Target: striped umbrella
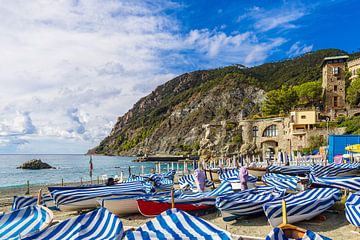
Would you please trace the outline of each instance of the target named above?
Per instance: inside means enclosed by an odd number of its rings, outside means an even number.
[[[24,239],[28,240],[32,239],[51,240],[76,239],[122,239],[124,232],[122,223],[120,219],[115,215],[111,213],[104,208],[100,208],[88,213],[68,219],[48,228],[36,233],[28,234]]]
[[[41,230],[49,226],[53,219],[53,213],[48,209],[44,207],[40,206],[30,206],[1,215],[0,216],[0,239],[21,239],[24,235]]]
[[[357,227],[360,227],[360,191],[356,193],[350,195],[345,204],[345,211],[347,220],[353,225]]]
[[[132,240],[149,239],[169,240],[172,239],[208,239],[206,240],[219,239],[226,240],[231,239],[231,235],[227,232],[208,222],[201,218],[189,215],[188,213],[181,211],[177,209],[169,209],[146,223],[135,231],[127,231],[124,239]]]

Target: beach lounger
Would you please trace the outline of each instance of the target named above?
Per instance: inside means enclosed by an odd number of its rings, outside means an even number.
[[[161,240],[182,239],[204,239],[211,240],[216,239],[227,240],[231,239],[230,233],[212,224],[201,218],[196,217],[184,212],[177,209],[169,209],[159,215],[155,218],[149,221],[134,231],[127,231],[124,239],[131,240],[151,239],[153,240],[157,239]]]
[[[71,218],[63,221],[39,232],[26,235],[24,239],[29,240],[56,240],[79,239],[122,239],[124,232],[122,223],[120,219],[116,216],[103,208],[99,208],[94,211]]]
[[[52,222],[53,218],[53,214],[50,210],[45,207],[41,206],[28,206],[11,212],[0,215],[0,239],[21,239],[24,235],[44,229],[49,226]]]
[[[287,217],[288,223],[293,223],[305,220],[308,220],[318,215],[331,207],[335,202],[340,200],[342,195],[341,190],[334,188],[316,188],[314,189],[309,189],[305,191],[295,194],[288,195],[283,198],[286,202]],[[268,219],[269,223],[274,227],[278,226],[282,221],[282,200],[274,200],[276,201],[271,201],[264,204],[263,207],[265,214]]]
[[[360,227],[360,190],[359,192],[352,194],[349,196],[345,204],[345,209],[346,217],[349,222],[356,227]]]

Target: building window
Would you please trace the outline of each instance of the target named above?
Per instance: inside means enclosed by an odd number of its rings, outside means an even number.
[[[306,119],[306,115],[302,115],[301,118],[302,119]]]
[[[339,67],[333,67],[332,71],[333,69],[333,75],[338,75],[339,73]]]
[[[264,130],[263,135],[263,137],[273,137],[277,136],[277,129],[276,125],[272,125],[268,127]]]
[[[337,85],[334,85],[334,91],[337,92]]]
[[[338,97],[334,97],[334,107],[337,107],[338,105]]]
[[[253,133],[253,137],[256,138],[258,135],[258,127],[256,126],[255,125],[252,129]]]

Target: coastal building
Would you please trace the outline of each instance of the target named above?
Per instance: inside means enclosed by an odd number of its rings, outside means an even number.
[[[360,71],[360,58],[359,58],[348,62],[348,69],[351,74],[350,79],[351,80],[352,80],[358,76],[358,71]]]
[[[345,79],[346,63],[349,56],[336,56],[334,57],[325,57],[321,65],[322,67],[322,79],[323,97],[325,112],[332,112],[335,116],[337,111],[341,111],[345,109],[346,105],[345,100]]]

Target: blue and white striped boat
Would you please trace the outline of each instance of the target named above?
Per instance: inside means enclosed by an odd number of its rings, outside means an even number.
[[[314,189],[309,189],[303,192],[293,195],[288,195],[283,199],[286,201],[287,217],[288,223],[293,223],[305,220],[308,220],[314,217],[328,209],[337,201],[341,199],[342,194],[340,190],[335,188],[316,188]],[[264,204],[263,208],[266,215],[270,224],[274,227],[279,225],[282,221],[282,200],[276,200]]]
[[[24,235],[44,229],[49,226],[52,222],[53,218],[53,213],[48,209],[44,207],[40,206],[28,206],[11,212],[0,215],[0,239],[21,239]]]
[[[279,174],[271,173],[267,173],[262,177],[262,181],[268,185],[274,186],[279,188],[283,188],[289,190],[295,191],[297,187],[297,183],[301,180],[299,179],[301,178],[294,176]]]
[[[188,213],[175,209],[169,209],[159,215],[155,218],[149,221],[134,231],[127,231],[124,239],[131,240],[150,239],[154,240],[157,239],[161,240],[182,239],[189,239],[224,240],[230,240],[231,236],[229,232],[225,231],[210,223],[201,218],[196,217],[188,214]]]
[[[345,204],[345,209],[346,217],[349,222],[356,227],[360,227],[360,191],[356,193],[350,195]]]
[[[192,175],[185,175],[180,178],[179,178],[178,182],[180,186],[181,190],[182,189],[189,187],[190,189],[194,189],[196,188],[195,181],[195,177]],[[207,187],[211,187],[213,184],[210,180],[206,179],[205,180],[205,186]]]
[[[240,216],[244,216],[249,215],[261,213],[263,212],[263,205],[267,202],[275,200],[280,198],[285,195],[285,189],[279,189],[275,187],[271,186],[261,186],[255,188],[235,193],[230,195],[217,197],[216,202],[216,206],[221,212],[224,221],[230,221]]]
[[[14,196],[12,206],[12,211],[17,210],[21,208],[31,206],[35,206],[37,203],[37,197],[33,196]],[[50,207],[54,206],[53,200],[50,194],[43,194],[42,197],[41,201],[41,205],[48,207]]]
[[[87,209],[96,208],[97,204],[97,200],[108,197],[125,196],[131,196],[145,194],[146,190],[142,182],[132,182],[130,183],[126,183],[109,186],[102,187],[79,189],[61,190],[57,190],[50,192],[53,198],[57,207],[64,211],[78,211],[83,209]]]
[[[309,178],[310,178],[312,184],[316,186],[325,187],[334,187],[338,188],[347,189],[354,191],[360,191],[360,177],[345,176],[329,177],[316,177],[311,174],[310,174]]]
[[[239,182],[239,169],[229,169],[231,170],[227,170],[223,171],[223,173],[219,175],[219,179],[222,183],[224,181],[235,182]],[[255,184],[257,180],[257,177],[250,175],[248,175],[248,183]]]
[[[285,234],[282,229],[277,227],[278,228],[274,228],[265,238],[265,240],[290,240]],[[302,238],[298,238],[295,240],[331,240],[331,239],[320,235],[316,233],[309,230],[307,230]]]
[[[266,169],[269,173],[273,173],[282,174],[300,176],[298,175],[304,176],[309,173],[310,173],[310,166],[270,166]]]
[[[348,164],[335,164],[333,163],[326,166],[318,165],[312,165],[311,168],[311,173],[316,177],[321,177],[325,176],[330,177],[336,176],[349,174],[358,172],[360,169],[360,163]]]
[[[41,231],[36,233],[29,234],[23,239],[30,240],[36,240],[34,239],[43,240],[55,240],[78,239],[120,239],[124,236],[123,225],[120,219],[116,216],[103,208],[100,208],[88,213],[68,219],[50,227]]]

